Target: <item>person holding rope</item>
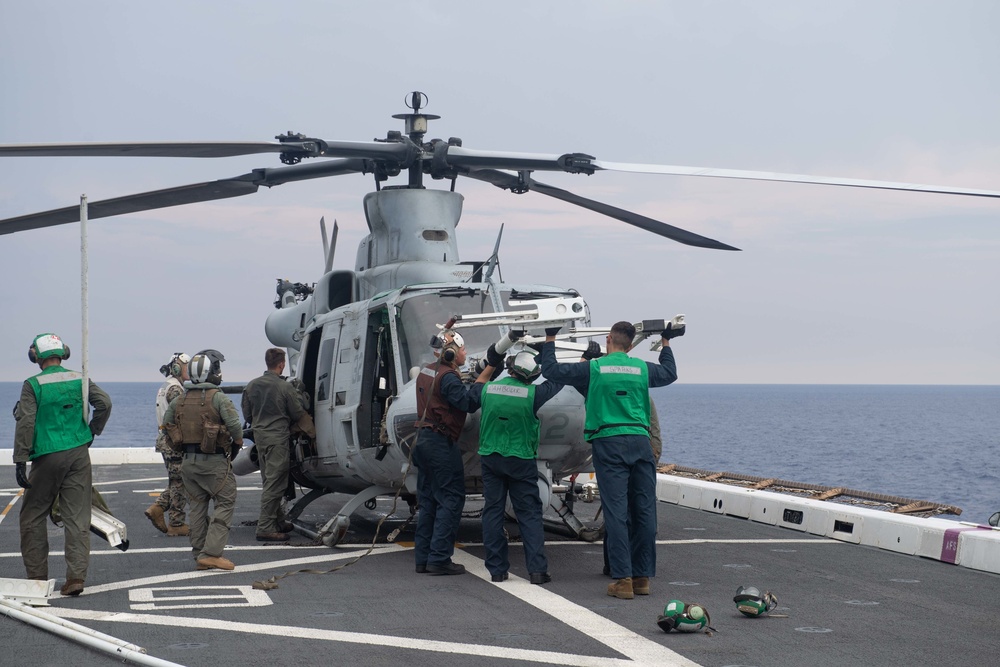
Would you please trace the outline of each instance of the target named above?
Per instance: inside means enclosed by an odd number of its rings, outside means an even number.
[[[431,341],[437,360],[421,369],[416,379],[418,419],[415,423],[416,432],[412,462],[417,466],[418,511],[415,539],[415,572],[439,575],[456,575],[465,573],[464,566],[451,561],[465,499],[464,465],[457,442],[468,414],[480,408],[479,392],[463,384],[458,370],[466,361],[465,343],[461,335],[447,328]],[[494,369],[502,365],[504,357],[492,344],[487,354],[487,365],[474,382],[480,386],[492,377]]]

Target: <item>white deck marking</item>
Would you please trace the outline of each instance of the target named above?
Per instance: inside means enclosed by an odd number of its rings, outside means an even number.
[[[51,609],[50,613],[63,618],[128,623],[138,623],[174,627],[206,627],[215,632],[221,631],[242,632],[258,635],[264,635],[368,645],[380,648],[389,647],[401,649],[506,659],[546,664],[588,667],[638,667],[642,664],[630,660],[522,649],[507,647],[437,641],[367,633],[357,633],[290,626],[257,624],[227,621],[211,618],[184,617],[161,615],[104,612],[62,607]],[[697,665],[689,661],[684,663],[672,662],[648,663],[662,665]]]
[[[85,594],[94,594],[117,590],[200,578],[208,576],[217,576],[269,570],[277,574],[282,574],[286,571],[317,563],[326,563],[358,557],[367,547],[344,553],[340,552],[301,558],[250,564],[237,564],[235,571],[213,570],[195,570],[181,573],[167,574],[86,587]],[[372,553],[388,553],[403,550],[399,547],[390,546]]]
[[[141,588],[129,590],[130,608],[135,611],[156,611],[182,609],[215,608],[235,607],[239,608],[267,606],[273,604],[270,598],[264,590],[254,590],[252,586],[238,585],[236,586],[192,586]],[[171,594],[176,591],[184,591],[201,592],[201,594],[181,595]],[[183,601],[212,601],[193,604],[175,604]]]
[[[17,493],[13,494],[13,498],[11,500],[0,513],[0,524],[13,508],[17,502],[19,498],[23,495],[23,489],[19,489]],[[21,556],[20,552],[17,552],[16,555]]]
[[[230,621],[202,618],[82,610],[73,608],[58,608],[53,611],[61,617],[109,622],[135,623],[179,627],[203,627],[208,621],[212,629],[378,646],[391,646],[404,649],[505,659],[546,664],[591,667],[639,667],[643,665],[698,667],[696,663],[542,587],[530,585],[526,580],[513,576],[497,587],[627,657],[612,658],[484,645],[409,638],[393,636]],[[146,590],[176,590],[165,587],[152,588],[148,585],[229,573],[210,569],[120,582],[86,588],[85,595],[146,585]],[[306,564],[333,561],[356,557],[361,550],[236,567],[236,572],[259,570],[279,571]],[[455,562],[462,562],[472,574],[489,581],[483,560],[460,549],[455,552]],[[152,593],[143,592],[135,599],[136,591],[130,591],[130,598],[146,605]],[[396,545],[388,545],[373,552],[379,554],[408,550]],[[152,602],[157,610],[169,609],[161,603],[185,598],[160,598]],[[226,589],[221,586],[193,588]]]
[[[685,657],[543,587],[532,585],[526,580],[510,574],[506,582],[493,584],[500,590],[521,600],[630,659],[630,664],[678,666],[688,667],[698,665]],[[453,560],[464,565],[469,573],[488,581],[490,577],[483,560],[461,550],[455,550]]]

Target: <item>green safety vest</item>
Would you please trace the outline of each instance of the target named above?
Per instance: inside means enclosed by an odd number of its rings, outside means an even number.
[[[71,449],[84,445],[89,445],[93,440],[93,435],[83,413],[82,374],[54,364],[28,380],[33,390],[36,403],[36,413],[32,451],[29,458],[34,459],[47,454]]]
[[[483,389],[481,397],[480,442],[479,452],[481,456],[494,453],[524,459],[536,459],[539,437],[539,421],[534,412],[535,386],[525,384],[513,378],[506,378],[498,381],[487,383]]]
[[[590,361],[590,377],[585,406],[586,412],[584,434],[587,441],[602,437],[631,434],[648,436],[650,431],[650,414],[648,369],[645,361],[629,357],[625,352],[616,352]]]

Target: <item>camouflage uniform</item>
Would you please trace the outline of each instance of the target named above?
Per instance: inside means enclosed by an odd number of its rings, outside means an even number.
[[[162,455],[168,475],[168,484],[165,490],[161,492],[155,504],[168,514],[170,527],[177,528],[185,525],[185,508],[187,501],[181,471],[183,459],[183,454],[172,449],[162,429],[158,433],[155,448]],[[182,384],[174,378],[170,378],[163,386],[167,405],[184,392]]]

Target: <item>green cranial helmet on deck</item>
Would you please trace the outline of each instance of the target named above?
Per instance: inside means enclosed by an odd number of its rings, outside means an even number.
[[[688,603],[678,600],[670,600],[664,608],[663,614],[658,617],[657,622],[658,626],[665,632],[676,630],[680,632],[697,632],[706,627],[710,621],[709,614],[703,606],[696,603]]]
[[[737,610],[741,613],[749,617],[758,617],[766,614],[773,610],[777,605],[777,601],[776,596],[769,592],[765,592],[762,594],[758,588],[751,586],[740,586],[737,591],[734,600],[737,606]]]

